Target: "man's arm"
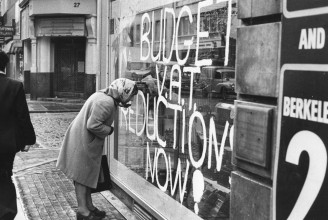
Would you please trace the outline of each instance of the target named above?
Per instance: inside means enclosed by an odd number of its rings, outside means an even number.
[[[31,121],[27,104],[24,90],[23,85],[21,82],[19,88],[15,101],[16,121],[19,132],[17,136],[16,134],[16,139],[19,138],[16,143],[20,143],[17,150],[23,150],[26,144],[27,145],[31,145],[35,144],[36,140],[36,137],[34,129],[32,124]]]

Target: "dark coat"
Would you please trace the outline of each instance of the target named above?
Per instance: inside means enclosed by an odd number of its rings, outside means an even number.
[[[31,145],[35,143],[36,139],[35,133],[30,118],[22,82],[11,79],[0,73],[0,220],[5,215],[11,215],[12,218],[17,214],[16,196],[15,187],[11,179],[13,164],[16,152],[24,149],[25,145]]]
[[[25,145],[31,145],[36,142],[36,138],[35,134],[30,118],[22,82],[8,78],[4,74],[0,74],[0,154],[15,153],[23,149],[24,149]]]

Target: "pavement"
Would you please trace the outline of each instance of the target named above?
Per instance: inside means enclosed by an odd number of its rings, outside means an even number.
[[[69,125],[83,105],[84,101],[70,100],[27,100],[31,118],[36,133],[37,139],[36,144],[32,146],[28,152],[20,152],[16,154],[13,172],[14,172],[13,179],[16,187],[18,202],[18,213],[15,220],[71,220],[76,219],[76,215],[77,203],[73,183],[59,170],[57,170],[55,166],[60,148],[60,144]],[[107,216],[103,219],[130,219],[134,220],[136,218],[129,208],[124,205],[116,196],[109,191],[105,191],[92,194],[94,204],[100,209],[106,211]]]
[[[47,113],[66,112],[78,112],[84,104],[84,100],[78,99],[73,99],[53,98],[38,98],[38,100],[32,100],[28,99],[27,101],[29,109],[31,113]]]

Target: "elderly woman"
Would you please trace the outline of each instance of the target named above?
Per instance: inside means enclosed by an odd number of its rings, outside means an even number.
[[[92,203],[91,194],[91,188],[96,188],[99,175],[104,142],[105,138],[112,133],[114,129],[111,125],[114,119],[115,114],[119,106],[124,107],[129,107],[129,103],[138,92],[135,82],[122,78],[114,80],[107,89],[99,91],[90,96],[79,113],[69,127],[65,135],[59,155],[56,167],[66,174],[66,176],[74,181],[75,185],[75,190],[78,204],[77,219],[82,220],[96,219],[101,219],[105,217],[106,213],[97,209]]]

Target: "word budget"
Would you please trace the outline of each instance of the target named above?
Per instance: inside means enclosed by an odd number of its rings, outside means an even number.
[[[150,56],[153,62],[158,61],[162,51],[163,62],[166,63],[170,62],[175,45],[176,58],[179,65],[183,65],[186,63],[189,56],[191,45],[195,42],[192,36],[190,40],[184,40],[184,46],[188,48],[185,58],[181,59],[179,54],[178,41],[178,32],[181,19],[184,14],[187,14],[191,25],[194,21],[191,10],[189,6],[183,6],[178,15],[177,20],[175,12],[173,8],[164,8],[164,13],[161,9],[160,22],[160,40],[158,53],[154,57],[154,37],[150,41],[149,37],[151,32],[151,36],[154,36],[155,24],[154,11],[152,13],[152,20],[150,17],[149,13],[143,13],[141,20],[141,27],[140,58],[143,61],[148,60]],[[204,66],[213,64],[211,59],[204,59],[200,60],[198,59],[200,38],[205,38],[209,37],[209,31],[200,31],[200,20],[201,9],[208,7],[214,4],[214,0],[206,0],[198,3],[197,16],[196,33],[196,47],[195,66]],[[231,0],[217,0],[216,4],[228,2],[227,25],[225,56],[225,65],[227,65],[227,55],[229,52],[229,40],[230,36],[231,14]],[[178,21],[172,23],[173,27],[172,39],[171,48],[169,48],[169,52],[165,49],[166,43],[166,31],[168,28],[167,16],[171,15],[173,21]]]

